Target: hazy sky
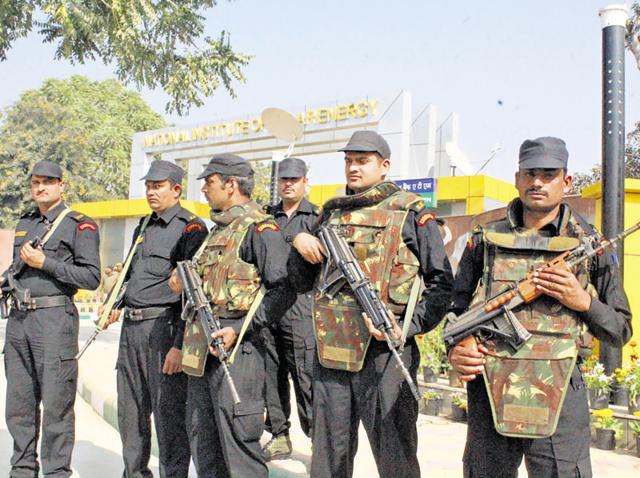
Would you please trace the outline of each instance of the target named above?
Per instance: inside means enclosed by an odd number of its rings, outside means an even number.
[[[566,140],[570,153],[570,170],[585,171],[600,161],[601,87],[601,28],[597,10],[611,2],[588,0],[471,1],[397,0],[328,0],[322,1],[291,0],[239,0],[221,4],[208,14],[207,33],[216,37],[222,28],[231,32],[232,45],[239,51],[255,56],[245,71],[248,81],[237,86],[237,99],[221,91],[185,118],[167,117],[172,122],[185,124],[258,113],[269,105],[297,111],[306,104],[319,105],[338,99],[392,96],[404,88],[412,92],[415,115],[429,103],[437,105],[443,117],[453,110],[460,115],[460,146],[474,166],[480,167],[496,143],[503,148],[484,172],[511,181],[515,170],[518,147],[525,138],[554,134]],[[53,60],[53,46],[43,45],[37,35],[15,43],[8,60],[0,64],[0,108],[13,104],[24,89],[38,87],[45,78],[83,74],[95,80],[113,77],[111,67],[100,64],[75,66]],[[627,53],[627,132],[640,120],[640,73],[631,54]],[[143,96],[158,112],[164,112],[165,94],[143,90]]]

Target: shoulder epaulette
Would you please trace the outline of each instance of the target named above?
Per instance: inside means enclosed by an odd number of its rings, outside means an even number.
[[[76,211],[72,211],[66,216],[68,217],[76,221],[76,222],[87,221],[93,222],[93,220],[84,214]]]

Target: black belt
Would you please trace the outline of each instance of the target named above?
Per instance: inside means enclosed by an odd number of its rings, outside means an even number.
[[[32,297],[26,301],[15,301],[16,308],[20,311],[30,311],[38,309],[57,307],[66,305],[66,304],[69,299],[67,296],[61,295],[56,296]]]
[[[155,319],[163,315],[173,307],[170,306],[164,306],[160,307],[134,308],[126,307],[124,313],[124,317],[132,321],[142,321],[146,320]]]

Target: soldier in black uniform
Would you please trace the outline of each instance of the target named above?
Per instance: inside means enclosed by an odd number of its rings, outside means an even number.
[[[206,361],[203,377],[189,376],[189,403],[194,407],[193,418],[192,452],[199,477],[268,477],[268,469],[263,458],[259,441],[264,428],[264,393],[265,371],[264,350],[260,330],[271,320],[278,320],[296,298],[288,290],[286,263],[287,246],[277,224],[265,214],[257,204],[250,199],[253,189],[253,171],[247,160],[232,154],[221,154],[213,157],[200,177],[205,181],[202,189],[212,209],[211,218],[215,225],[198,260],[198,266],[213,312],[220,320],[222,327],[213,337],[222,337],[226,348],[230,350],[241,336],[241,341],[235,350],[235,360],[229,368],[235,384],[241,403],[235,406],[218,359],[207,355],[189,355],[189,363],[193,359]],[[262,286],[266,291],[250,322],[246,318]],[[185,349],[190,348],[191,325],[185,336]],[[174,274],[173,285],[175,291],[181,290],[181,284]],[[242,339],[241,330],[246,323],[246,330]]]
[[[433,329],[441,320],[449,302],[453,278],[435,217],[427,211],[419,197],[403,192],[394,184],[384,180],[390,169],[390,149],[383,137],[373,131],[359,131],[354,133],[345,147],[345,173],[348,189],[355,194],[342,198],[335,198],[324,205],[320,224],[330,223],[347,235],[364,270],[370,270],[369,264],[383,259],[394,265],[391,273],[384,277],[368,277],[374,283],[381,283],[396,299],[389,298],[386,305],[394,310],[395,334],[399,339],[411,297],[406,301],[411,284],[421,279],[424,285],[422,295],[406,325],[407,340],[401,358],[415,381],[420,354],[412,337]],[[344,310],[354,301],[348,297],[341,301],[343,308],[333,307],[331,301],[321,303],[322,297],[316,293],[313,318],[319,354],[314,367],[313,401],[313,449],[311,477],[352,477],[360,421],[366,429],[380,476],[389,477],[420,477],[417,455],[417,427],[418,405],[395,363],[381,333],[368,320],[368,331],[374,338],[365,351],[361,370],[348,370],[360,348],[334,339],[341,334],[359,345],[365,341],[359,331],[335,332],[328,323],[346,322]],[[317,237],[300,232],[292,244],[299,254],[292,254],[289,266],[292,281],[301,293],[310,291],[319,269],[317,265],[324,261],[325,251]],[[392,250],[382,247],[383,241],[390,245],[399,234],[404,242]],[[359,324],[361,308],[351,307],[354,324]],[[380,220],[393,216],[392,222],[403,216],[396,229],[387,227],[391,223]],[[321,340],[325,341],[325,356],[320,357]],[[330,367],[322,364],[321,360],[341,363]],[[405,299],[395,303],[400,293]],[[341,290],[336,294],[347,294],[351,292]],[[327,329],[320,334],[319,326]]]
[[[37,477],[39,472],[37,444],[41,436],[42,474],[53,477],[71,477],[71,456],[74,444],[74,408],[78,370],[75,356],[78,350],[78,313],[72,298],[79,288],[93,290],[98,287],[100,280],[99,237],[97,225],[93,220],[82,214],[68,210],[62,199],[65,184],[59,164],[48,161],[39,161],[31,172],[31,193],[37,207],[23,216],[16,227],[13,257],[26,265],[16,277],[18,287],[30,290],[31,299],[26,303],[16,297],[11,299],[13,308],[7,324],[4,355],[7,384],[6,422],[14,441],[10,477]],[[44,230],[55,224],[56,228],[43,247],[33,247],[32,242],[36,237],[43,238]],[[56,219],[66,213],[56,225]]]
[[[465,477],[516,477],[524,455],[529,476],[544,477],[591,476],[589,413],[584,382],[577,364],[573,370],[555,433],[547,438],[518,438],[501,435],[495,430],[489,400],[482,375],[488,349],[479,344],[477,352],[460,344],[449,350],[449,360],[467,386],[469,398],[467,442],[463,460]],[[579,229],[591,234],[593,228],[561,199],[571,188],[571,177],[566,174],[568,153],[564,142],[558,138],[545,137],[526,141],[521,145],[519,167],[515,180],[520,197],[509,204],[506,218],[486,226],[516,233],[534,233],[533,237],[554,238]],[[555,299],[555,313],[559,315],[562,305],[576,315],[598,339],[621,347],[631,337],[631,313],[621,281],[616,259],[611,251],[593,258],[588,266],[590,281],[598,295],[590,295],[570,271],[539,272],[536,279],[539,290],[546,294],[535,301]],[[491,277],[495,260],[485,263],[487,245],[480,227],[472,236],[460,262],[455,282],[452,312],[459,314],[467,309],[483,276]],[[531,250],[518,252],[535,256],[541,251]],[[489,257],[493,257],[495,246],[491,246]]]
[[[293,452],[289,435],[291,406],[290,397],[289,374],[292,377],[300,423],[303,431],[307,436],[311,436],[312,398],[312,376],[315,351],[315,341],[311,316],[311,291],[298,295],[296,302],[280,320],[263,329],[267,351],[265,395],[267,408],[266,430],[273,436],[263,449],[267,461],[275,458],[288,456]],[[306,163],[299,158],[286,158],[280,162],[278,170],[278,190],[281,201],[274,207],[268,208],[268,212],[273,215],[285,237],[286,242],[290,244],[299,232],[310,232],[316,223],[319,212],[319,208],[311,203],[304,197],[308,183]]]
[[[152,477],[148,465],[151,447],[151,428],[150,417],[153,412],[159,447],[160,476],[178,478],[188,476],[190,453],[186,422],[187,377],[182,371],[181,364],[184,323],[181,319],[181,298],[169,288],[168,281],[177,262],[191,258],[206,236],[207,230],[202,220],[181,206],[179,200],[182,190],[181,184],[184,172],[180,167],[168,161],[155,160],[144,177],[147,201],[153,212],[132,260],[127,276],[126,290],[123,298],[124,314],[117,364],[118,416],[119,430],[123,444],[124,478]],[[133,242],[137,240],[142,222],[134,232]],[[116,311],[111,317],[115,320],[120,311]]]

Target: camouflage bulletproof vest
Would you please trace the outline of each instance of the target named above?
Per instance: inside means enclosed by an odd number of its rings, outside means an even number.
[[[236,206],[220,214],[212,214],[212,219],[216,225],[207,239],[206,243],[197,261],[197,269],[203,283],[203,291],[208,298],[214,315],[221,319],[241,319],[246,315],[259,291],[261,283],[256,267],[242,260],[240,256],[240,248],[250,226],[255,223],[267,218],[254,201],[245,204]],[[197,319],[186,324],[183,345],[183,369],[186,374],[202,377],[208,354],[208,341]]]
[[[410,206],[420,200],[418,196],[401,190],[393,183],[384,182],[360,194],[339,199],[341,208],[331,210],[328,223],[338,227],[341,234],[353,249],[365,275],[370,279],[381,299],[391,311],[398,315],[402,314],[409,300],[412,285],[419,268],[419,261],[407,247],[402,238],[402,228]],[[362,310],[348,284],[345,284],[340,291],[331,298],[326,295],[321,296],[316,292],[313,304],[313,317],[319,360],[324,367],[355,372],[361,370],[371,337],[362,319]],[[365,207],[349,208],[349,204],[358,204],[363,197],[377,198]],[[325,215],[332,205],[330,201],[325,206]]]
[[[554,433],[578,353],[578,345],[583,326],[579,321],[577,314],[549,296],[543,295],[537,299],[513,310],[515,316],[533,336],[516,352],[502,340],[489,341],[486,345],[490,352],[485,358],[484,379],[492,410],[495,428],[502,435],[515,437],[532,438],[548,437]],[[488,226],[484,231],[485,255],[485,274],[474,296],[473,305],[492,297],[511,287],[526,276],[527,272],[537,267],[580,244],[579,236],[585,234],[571,217],[561,236],[543,237],[537,231],[513,232],[503,220]],[[589,283],[588,271],[582,266],[575,272],[581,284],[591,292],[595,290]]]

